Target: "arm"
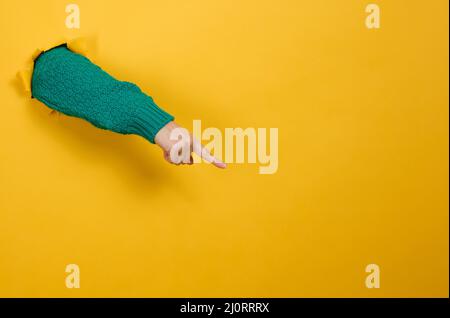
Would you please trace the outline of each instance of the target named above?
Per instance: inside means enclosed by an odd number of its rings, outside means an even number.
[[[43,53],[36,59],[31,84],[32,96],[39,100],[51,108],[67,115],[81,118],[100,128],[123,134],[133,134],[141,136],[151,142],[159,145],[163,150],[165,159],[173,163],[168,154],[175,141],[170,139],[170,132],[178,126],[173,121],[174,117],[157,106],[151,97],[142,92],[139,87],[132,83],[117,80],[82,55],[72,52],[65,46],[59,46]],[[209,158],[215,165],[222,168],[226,166],[218,160]],[[195,147],[191,147],[191,151],[195,151]],[[190,144],[194,146],[194,139]]]

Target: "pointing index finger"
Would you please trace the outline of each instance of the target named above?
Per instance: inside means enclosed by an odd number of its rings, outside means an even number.
[[[193,138],[193,152],[197,154],[199,156],[204,159],[208,162],[211,163],[218,168],[224,169],[226,168],[226,164],[220,160],[211,155],[208,149],[207,149],[195,138]]]

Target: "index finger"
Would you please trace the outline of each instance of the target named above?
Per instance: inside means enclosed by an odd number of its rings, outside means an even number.
[[[208,162],[211,163],[218,168],[224,169],[226,168],[226,164],[220,160],[211,155],[208,149],[205,148],[197,139],[193,138],[193,152],[197,154],[199,156],[204,159]]]

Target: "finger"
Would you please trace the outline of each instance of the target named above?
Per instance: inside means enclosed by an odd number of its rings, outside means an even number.
[[[215,166],[222,169],[226,168],[226,164],[220,160],[216,158],[210,154],[209,150],[202,146],[200,142],[197,139],[193,138],[193,144],[192,142],[193,148],[193,152],[195,153],[208,162],[213,164]]]
[[[169,163],[175,165],[179,165],[179,163],[173,162],[170,157],[170,152],[168,151],[163,151],[164,157],[164,159]]]
[[[190,162],[191,151],[190,150],[191,144],[190,140],[186,141],[180,140],[180,141],[174,144],[168,152],[170,162],[176,164],[186,164]]]
[[[170,159],[170,153],[167,151],[163,151],[164,159],[170,163],[172,163]]]

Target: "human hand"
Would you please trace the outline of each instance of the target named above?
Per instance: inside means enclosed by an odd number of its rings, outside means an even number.
[[[172,121],[159,130],[159,131],[155,136],[155,142],[163,151],[164,159],[170,163],[177,165],[182,164],[186,164],[190,165],[194,163],[191,153],[195,153],[206,161],[213,164],[215,166],[222,169],[226,168],[226,164],[220,160],[211,155],[209,151],[196,139],[192,135],[189,131]]]

